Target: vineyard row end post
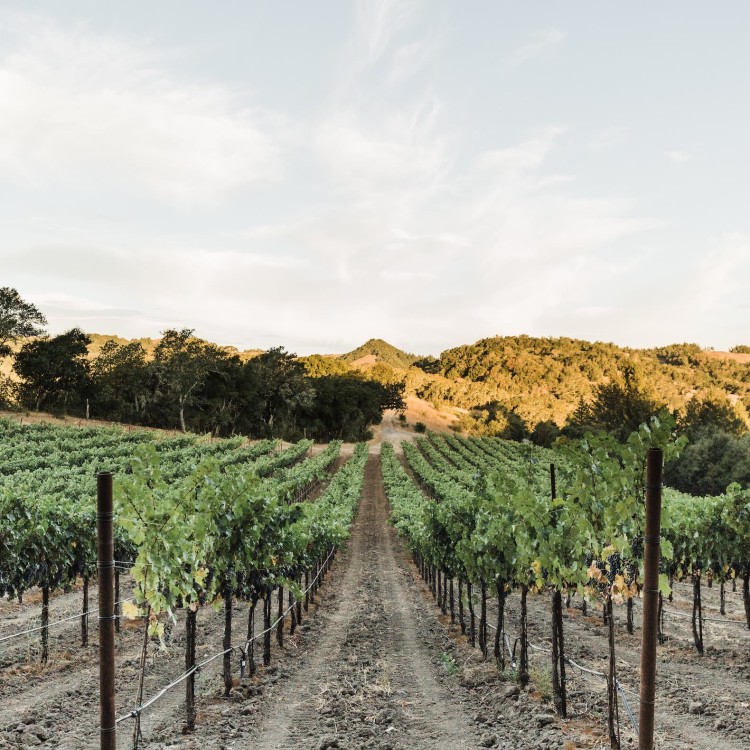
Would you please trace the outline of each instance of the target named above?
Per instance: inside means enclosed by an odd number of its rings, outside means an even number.
[[[644,549],[643,619],[642,634],[640,700],[638,750],[653,750],[657,634],[658,626],[658,603],[661,519],[663,453],[662,449],[652,448],[647,453]]]
[[[116,750],[115,681],[115,641],[114,554],[112,473],[108,472],[97,473],[97,541],[98,553],[97,558],[99,593],[98,617],[99,639],[100,721],[100,750]]]

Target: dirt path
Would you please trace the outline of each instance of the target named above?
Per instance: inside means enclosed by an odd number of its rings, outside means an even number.
[[[367,465],[361,505],[347,550],[340,553],[326,583],[320,608],[304,621],[301,631],[286,640],[285,655],[274,657],[274,665],[237,688],[232,700],[204,699],[195,735],[182,738],[179,747],[192,750],[245,749],[279,750],[291,747],[302,750],[370,748],[374,750],[420,750],[494,747],[504,750],[546,750],[578,747],[568,741],[549,709],[511,683],[501,681],[493,663],[482,663],[477,651],[470,649],[439,615],[388,521],[388,508],[376,454],[372,452]],[[155,741],[147,745],[148,750],[161,750],[172,745]]]
[[[387,520],[387,506],[376,456],[371,454],[366,471],[362,505],[354,527],[344,572],[320,639],[296,668],[294,700],[283,692],[268,703],[258,735],[250,746],[272,750],[284,748],[350,747],[407,748],[478,748],[480,738],[461,701],[439,680],[433,665],[435,644],[417,634],[422,630],[421,603],[409,572],[395,554],[392,536]]]
[[[402,452],[401,444],[403,440],[414,441],[419,435],[409,428],[402,424],[398,418],[398,412],[391,410],[384,412],[382,423],[372,428],[374,438],[370,441],[371,449],[379,451],[381,443],[387,442],[393,445],[395,451],[398,453]]]

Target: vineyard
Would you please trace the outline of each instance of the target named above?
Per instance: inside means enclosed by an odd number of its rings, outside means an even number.
[[[670,457],[682,450],[668,422],[651,421],[622,444],[602,436],[549,449],[495,439],[435,435],[380,446],[380,458],[363,445],[262,442],[160,436],[152,432],[0,424],[0,668],[0,747],[98,747],[96,473],[110,470],[115,476],[114,511],[117,738],[119,747],[363,747],[374,748],[495,747],[517,748],[632,747],[637,733],[639,652],[643,582],[645,454],[654,445]],[[657,748],[747,747],[750,737],[750,494],[732,486],[720,497],[696,498],[665,489],[663,506],[657,692]],[[409,561],[387,527],[388,517],[408,548]]]
[[[195,726],[194,686],[196,673],[217,658],[222,658],[224,691],[228,695],[240,673],[253,676],[258,662],[270,666],[272,636],[282,646],[286,619],[292,636],[316,595],[337,549],[346,538],[360,494],[367,446],[359,445],[331,480],[329,474],[341,451],[337,441],[311,456],[312,441],[303,441],[282,450],[275,440],[244,446],[241,439],[206,442],[191,438],[153,439],[150,433],[20,426],[8,422],[2,425],[3,482],[0,486],[0,512],[6,521],[0,533],[0,587],[3,595],[20,602],[31,589],[42,592],[39,624],[0,636],[5,668],[16,662],[19,648],[46,664],[50,658],[50,631],[80,619],[82,646],[87,646],[91,608],[89,586],[96,573],[95,471],[105,468],[121,476],[116,495],[115,530],[117,629],[127,627],[129,619],[143,622],[143,645],[140,656],[138,703],[120,718],[135,722],[134,738],[140,738],[140,716],[151,704],[145,694],[149,641],[174,639],[178,611],[184,613],[186,671],[177,680],[187,683],[186,727]],[[196,664],[198,619],[201,609],[223,612],[223,649]],[[72,589],[78,582],[82,589],[80,614],[50,619],[51,593]],[[235,600],[240,600],[248,613],[244,639],[233,638],[232,618]],[[305,502],[317,492],[315,502]]]
[[[626,633],[633,636],[643,574],[645,467],[646,449],[661,446],[668,457],[681,449],[680,443],[671,441],[670,426],[653,419],[623,445],[606,436],[590,436],[581,443],[552,450],[498,440],[435,436],[404,446],[406,467],[386,445],[382,457],[384,479],[396,526],[406,540],[439,608],[487,658],[491,655],[502,672],[511,667],[522,687],[530,681],[530,650],[549,663],[551,701],[560,717],[568,716],[568,676],[573,671],[603,680],[607,690],[606,714],[610,746],[623,746],[623,734],[637,734],[637,680],[626,688],[618,673],[616,610],[622,604]],[[665,491],[662,532],[662,571],[659,596],[659,642],[666,643],[669,637],[666,620],[687,618],[696,654],[705,654],[704,632],[707,622],[735,630],[734,637],[747,649],[746,631],[750,628],[750,494],[733,485],[722,497],[696,498],[669,490]],[[607,633],[606,665],[592,669],[566,656],[563,610],[575,607],[584,616],[598,612]],[[537,645],[529,633],[529,597],[535,597],[535,609],[547,608]],[[740,580],[744,618],[727,616],[727,588],[735,591]],[[704,585],[718,588],[718,617],[707,616],[703,609]],[[675,586],[689,589],[691,599],[689,612],[669,608]],[[733,708],[742,725],[738,735],[748,738],[746,690]],[[512,592],[518,593],[517,629],[508,627],[506,604]],[[695,700],[688,705],[691,714],[703,713],[704,704]],[[627,718],[629,732],[622,732],[620,715]]]

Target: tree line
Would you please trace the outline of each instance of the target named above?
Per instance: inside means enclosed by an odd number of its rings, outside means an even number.
[[[403,383],[381,383],[353,372],[307,367],[305,361],[277,346],[246,361],[235,352],[195,337],[193,329],[167,329],[151,355],[138,340],[124,344],[108,340],[94,359],[89,356],[91,337],[77,327],[56,336],[45,335],[46,318],[32,305],[23,301],[15,290],[3,287],[0,291],[0,356],[12,356],[13,344],[27,338],[13,357],[14,379],[5,378],[0,387],[0,404],[63,414],[224,436],[240,434],[258,438],[275,437],[291,440],[307,437],[324,442],[336,439],[352,441],[367,439],[370,425],[380,423],[384,409],[403,409]]]

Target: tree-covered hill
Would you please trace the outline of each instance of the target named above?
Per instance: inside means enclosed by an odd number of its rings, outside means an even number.
[[[738,408],[742,416],[750,406],[750,366],[741,356],[702,350],[697,344],[678,344],[652,349],[630,349],[610,343],[590,342],[567,338],[538,338],[527,336],[489,338],[444,351],[431,368],[435,373],[413,378],[415,394],[437,404],[444,403],[470,409],[493,403],[514,412],[529,426],[548,419],[562,427],[581,403],[592,400],[598,386],[622,381],[626,372],[633,372],[641,389],[652,398],[673,410],[681,410],[692,398],[704,396],[721,397]]]
[[[415,355],[407,353],[395,347],[382,339],[370,339],[363,344],[352,351],[345,354],[341,357],[344,361],[351,364],[368,357],[374,357],[377,363],[385,364],[392,367],[404,369],[409,367],[420,358]]]

